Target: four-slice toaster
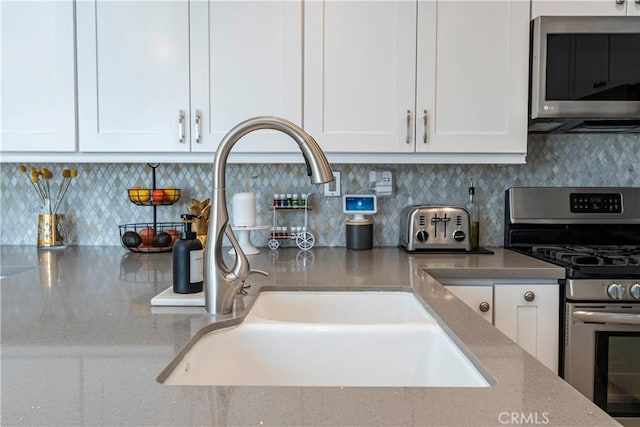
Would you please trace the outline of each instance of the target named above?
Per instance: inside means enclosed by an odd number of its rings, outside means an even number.
[[[399,245],[409,251],[432,250],[462,250],[471,251],[470,232],[470,217],[466,209],[461,207],[426,205],[413,205],[405,207],[402,211],[400,221]]]

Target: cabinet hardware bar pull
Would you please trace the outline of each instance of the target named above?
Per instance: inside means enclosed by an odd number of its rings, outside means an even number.
[[[202,143],[201,136],[201,112],[198,110],[196,110],[195,117],[195,126],[196,138],[195,142],[199,144]]]
[[[428,140],[428,111],[426,110],[424,110],[423,117],[423,124],[424,128],[423,139],[423,143],[426,144],[427,144]]]
[[[625,0],[616,0],[616,3],[620,5],[624,4],[625,2]],[[636,4],[638,1],[636,0]]]
[[[524,297],[525,301],[530,302],[534,301],[535,297],[535,293],[532,291],[528,291],[524,293]]]
[[[407,116],[406,121],[407,119],[406,138],[406,144],[410,144],[411,140],[411,111],[409,110],[407,110]]]
[[[185,130],[184,125],[185,115],[184,111],[180,110],[179,111],[178,131],[179,143],[185,143]]]

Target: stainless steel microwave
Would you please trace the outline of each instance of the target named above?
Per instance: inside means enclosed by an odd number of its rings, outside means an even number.
[[[529,132],[609,132],[640,133],[640,16],[541,16],[532,21],[531,37]]]

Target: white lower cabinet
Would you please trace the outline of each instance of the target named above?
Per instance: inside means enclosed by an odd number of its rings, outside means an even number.
[[[559,353],[559,284],[555,281],[495,280],[477,279],[453,280],[439,279],[446,288],[511,339],[555,373],[558,373]]]
[[[490,286],[475,286],[461,285],[459,286],[445,286],[448,290],[474,310],[490,323],[493,323],[493,288]]]
[[[558,367],[559,343],[559,294],[558,285],[514,284],[495,284],[494,289],[494,325],[505,334],[557,374]]]

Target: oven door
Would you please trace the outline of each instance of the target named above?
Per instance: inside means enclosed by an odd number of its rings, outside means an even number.
[[[626,424],[625,418],[635,419],[634,422],[640,422],[640,304],[630,305],[567,303],[565,355],[565,380],[590,399],[610,415],[618,418],[621,423]]]

